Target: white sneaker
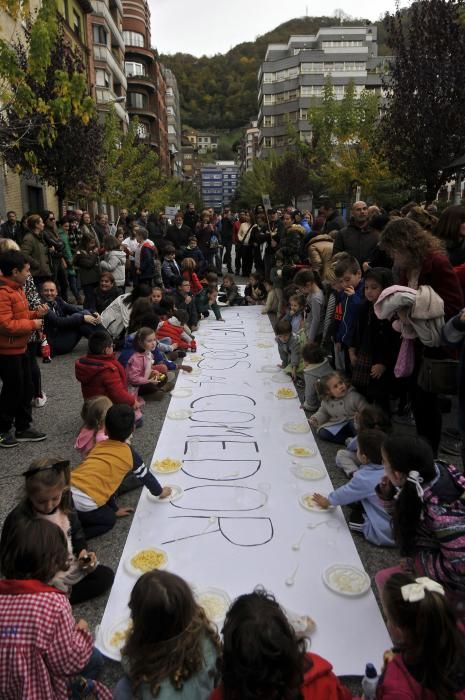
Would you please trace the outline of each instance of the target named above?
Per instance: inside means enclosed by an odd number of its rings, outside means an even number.
[[[34,398],[32,403],[34,407],[43,407],[46,403],[47,401],[47,397],[44,391],[42,394],[38,397]]]

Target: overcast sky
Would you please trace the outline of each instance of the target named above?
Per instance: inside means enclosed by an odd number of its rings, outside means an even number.
[[[198,56],[225,53],[232,47],[244,41],[252,41],[258,36],[293,18],[309,15],[313,16],[332,15],[338,8],[353,17],[360,17],[376,20],[387,11],[395,11],[395,0],[322,0],[223,0],[149,0],[151,15],[152,44],[161,53],[185,52]],[[407,0],[401,0],[401,6],[408,4]]]

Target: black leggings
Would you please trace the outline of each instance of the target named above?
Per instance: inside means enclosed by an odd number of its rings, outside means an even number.
[[[70,601],[71,605],[79,604],[96,597],[104,593],[112,586],[114,578],[114,572],[108,567],[99,564],[93,571],[88,574],[80,581],[73,586],[70,597]]]
[[[108,505],[107,504],[91,511],[77,511],[84,533],[86,539],[88,540],[92,538],[106,533],[114,527],[116,520],[116,511]]]

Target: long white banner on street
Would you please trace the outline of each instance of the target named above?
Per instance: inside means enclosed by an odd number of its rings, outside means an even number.
[[[295,390],[277,366],[279,359],[269,318],[260,315],[260,307],[225,308],[225,322],[203,321],[197,335],[198,349],[193,361],[194,373],[180,375],[175,389],[184,395],[172,398],[152,462],[168,458],[182,461],[182,470],[158,477],[162,484],[175,484],[183,489],[183,496],[169,503],[155,502],[144,487],[130,530],[96,641],[99,650],[117,659],[113,645],[115,632],[127,626],[129,596],[136,579],[129,563],[138,550],[154,547],[164,550],[168,557],[167,568],[183,577],[198,591],[213,589],[225,591],[231,600],[261,584],[288,610],[315,618],[317,628],[312,637],[312,650],[329,659],[339,675],[363,674],[366,662],[378,663],[391,643],[371,588],[364,595],[342,595],[329,588],[323,575],[334,564],[364,570],[341,510],[319,512],[305,509],[301,502],[302,496],[317,491],[327,495],[333,488],[311,432],[289,433],[306,422],[297,398],[277,398],[282,389]],[[322,476],[319,480],[306,480],[295,476],[303,467],[303,476]],[[301,458],[300,447],[314,455]],[[331,580],[346,586],[337,576]]]

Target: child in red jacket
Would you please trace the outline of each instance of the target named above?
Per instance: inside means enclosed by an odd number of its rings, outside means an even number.
[[[306,653],[304,639],[298,639],[283,610],[272,596],[265,591],[257,589],[251,594],[242,595],[235,600],[228,612],[223,629],[223,654],[220,666],[223,683],[210,695],[210,700],[221,700],[225,697],[251,697],[270,698],[276,696],[276,688],[281,688],[280,697],[300,697],[304,700],[351,700],[352,696],[333,673],[331,664],[314,653]]]
[[[107,396],[115,404],[127,404],[136,410],[136,425],[141,417],[140,404],[136,396],[128,391],[127,377],[123,367],[116,358],[113,348],[113,339],[107,331],[97,331],[89,338],[87,355],[78,359],[75,364],[75,376],[80,383],[84,401],[98,396]]]
[[[181,266],[182,278],[189,281],[191,285],[191,291],[193,296],[196,296],[203,288],[198,276],[195,271],[197,266],[195,260],[192,258],[187,257],[182,260]]]
[[[186,326],[188,320],[188,316],[187,312],[181,309],[176,309],[167,320],[163,321],[158,325],[156,333],[157,339],[170,338],[172,343],[176,343],[178,348],[182,350],[190,350],[194,352],[196,349],[196,343],[194,338]]]

